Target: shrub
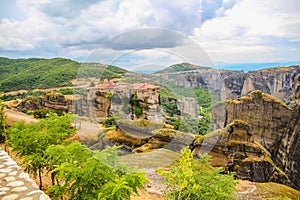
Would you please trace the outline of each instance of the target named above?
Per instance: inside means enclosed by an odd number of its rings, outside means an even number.
[[[107,118],[102,122],[103,126],[107,128],[115,126],[116,124],[115,120],[113,116],[111,116]]]
[[[210,158],[207,154],[201,159],[194,159],[190,149],[186,148],[182,152],[180,157],[174,167],[171,168],[170,171],[158,170],[159,174],[165,177],[165,181],[168,185],[164,192],[166,199],[172,199],[181,200],[186,199],[195,200],[202,199],[200,200],[222,199],[226,200],[235,198],[234,191],[235,193],[235,187],[237,183],[234,179],[234,173],[226,174],[219,174],[222,172],[222,168],[213,168],[209,162]]]

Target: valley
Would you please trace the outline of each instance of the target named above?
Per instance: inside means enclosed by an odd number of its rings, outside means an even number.
[[[136,166],[140,169],[146,171],[150,181],[143,196],[152,195],[156,198],[162,198],[163,191],[157,188],[163,179],[154,172],[160,168],[171,169],[180,157],[182,149],[188,147],[197,161],[207,154],[211,156],[212,168],[223,167],[222,174],[234,173],[234,178],[240,181],[236,194],[239,199],[252,199],[273,198],[300,199],[300,184],[298,179],[300,175],[299,160],[300,145],[299,138],[299,105],[300,65],[265,69],[247,72],[232,70],[221,70],[184,63],[177,64],[152,74],[138,74],[113,66],[95,63],[81,63],[64,59],[11,59],[1,58],[0,67],[9,66],[1,76],[1,89],[9,125],[13,127],[15,121],[24,120],[29,123],[35,123],[39,120],[46,118],[53,113],[62,116],[66,113],[71,113],[77,116],[72,125],[76,130],[77,140],[93,151],[100,151],[109,146],[119,145],[119,159],[131,167]],[[27,72],[32,68],[42,73],[36,79]],[[44,77],[51,77],[50,81]],[[23,90],[15,93],[14,90]],[[265,188],[265,192],[260,188]]]

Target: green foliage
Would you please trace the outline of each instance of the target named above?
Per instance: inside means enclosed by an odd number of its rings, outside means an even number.
[[[66,145],[58,145],[49,147],[46,152],[48,166],[52,174],[54,173],[57,184],[53,186],[47,191],[53,193],[55,199],[59,199],[64,196],[68,196],[68,199],[97,199],[114,200],[129,199],[132,193],[137,193],[137,188],[143,188],[143,185],[146,180],[145,174],[128,168],[118,162],[116,147],[108,147],[101,151],[89,151],[86,146],[84,146],[78,143],[73,143]],[[61,154],[57,156],[58,153]]]
[[[65,95],[72,95],[76,94],[83,95],[87,93],[86,90],[87,89],[81,88],[63,88],[57,91],[57,92],[62,94]]]
[[[45,156],[44,151],[51,145],[55,145],[61,143],[66,138],[76,131],[70,127],[73,120],[74,120],[72,115],[59,116],[56,114],[49,114],[47,119],[40,119],[38,123],[26,124],[22,121],[15,124],[10,128],[8,130],[9,142],[14,151],[24,158],[24,163],[27,171],[34,174],[36,176],[38,173],[40,180],[40,189],[42,186],[42,182],[41,177],[42,169],[45,164]]]
[[[178,72],[194,70],[205,69],[212,69],[209,67],[202,67],[193,65],[189,63],[180,63],[182,64],[178,64],[172,65],[169,67],[163,70],[156,72],[154,73],[167,73]]]
[[[166,199],[171,199],[182,200],[186,199],[195,200],[201,199],[205,200],[209,200],[213,199],[217,200],[221,200],[236,199],[234,194],[237,181],[234,180],[233,174],[220,174],[223,170],[220,168],[212,168],[209,161],[210,157],[206,155],[201,159],[194,159],[190,149],[186,148],[182,152],[180,157],[174,167],[172,167],[169,171],[159,170],[158,171],[159,174],[165,177],[165,181],[168,185],[165,191],[165,195]]]
[[[216,95],[211,93],[207,90],[203,88],[193,87],[195,88],[188,88],[169,82],[165,86],[161,87],[160,92],[160,100],[161,106],[163,110],[168,116],[173,117],[178,117],[176,118],[171,118],[171,123],[174,127],[175,130],[179,130],[183,132],[188,132],[203,135],[207,133],[211,130],[211,111],[212,107],[219,99]],[[193,119],[184,113],[179,110],[177,105],[177,101],[183,97],[193,97],[197,99],[198,106],[201,108],[199,113],[202,119]],[[181,115],[181,119],[177,118]]]
[[[77,69],[79,68],[80,64],[74,61],[62,58],[46,59],[30,58],[32,59],[14,59],[0,58],[0,70],[5,72],[0,74],[0,79],[2,83],[1,90],[6,91],[10,91],[23,89],[30,90],[36,88],[45,88],[63,86],[67,86],[71,84],[70,81],[76,77],[77,73]]]
[[[114,66],[110,66],[94,63],[85,63],[81,64],[77,62],[67,59],[62,58],[44,59],[37,58],[21,59],[12,59],[4,58],[0,57],[0,72],[1,70],[0,78],[2,85],[0,86],[0,90],[5,92],[9,91],[22,90],[20,89],[30,90],[38,88],[47,88],[58,87],[71,86],[71,80],[78,78],[98,77],[110,79],[115,78],[119,78],[128,71]]]
[[[110,92],[106,93],[106,99],[110,101],[111,101],[112,95],[112,94],[113,93]]]
[[[3,104],[2,100],[0,100],[0,143],[5,143],[7,138],[6,137],[6,130],[7,124],[6,115],[4,109],[5,108]]]
[[[178,109],[177,104],[177,99],[170,97],[162,97],[162,95],[160,99],[162,108],[166,114],[167,112],[167,114],[172,117],[176,115],[181,115],[181,111]]]
[[[197,120],[199,121],[198,130],[198,134],[203,135],[204,135],[208,133],[212,130],[212,120],[211,111],[205,111],[204,108],[200,114],[202,117],[202,119]]]
[[[187,132],[195,134],[205,135],[207,133],[211,130],[211,114],[209,113],[203,113],[200,115],[204,115],[202,119],[196,119],[181,117],[183,118],[171,118],[171,125],[175,128],[173,129],[178,130],[182,132]]]
[[[142,115],[143,111],[141,107],[137,106],[134,106],[133,110],[134,108],[134,113],[137,118],[138,118]]]
[[[106,118],[105,119],[102,123],[104,127],[108,128],[111,127],[116,126],[116,122],[113,116],[110,116]]]
[[[7,101],[19,99],[24,99],[28,97],[34,97],[34,98],[38,97],[43,94],[43,92],[37,91],[34,92],[30,90],[30,91],[22,93],[18,93],[14,95],[10,94],[6,95],[5,94],[0,98],[4,101]]]
[[[133,112],[138,119],[141,115],[142,117],[143,111],[143,110],[141,106],[140,105],[138,97],[136,93],[134,93],[131,97],[130,101],[129,102],[129,103],[132,107],[133,108]]]
[[[205,89],[204,88],[194,87],[193,90],[197,100],[199,106],[200,105],[204,110],[208,110],[211,111],[213,105],[221,99],[217,96],[218,95],[212,93]]]
[[[50,114],[52,113],[56,113],[59,116],[63,116],[65,112],[64,111],[63,109],[41,109],[33,111],[33,116],[38,119],[45,118]],[[24,112],[27,114],[28,114],[28,111]]]

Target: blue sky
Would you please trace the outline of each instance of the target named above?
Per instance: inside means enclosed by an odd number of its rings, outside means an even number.
[[[185,61],[200,65],[223,65],[241,63],[288,63],[300,61],[300,0],[294,0],[194,0],[180,0],[176,1],[162,0],[80,0],[76,1],[66,0],[0,0],[0,56],[13,58],[26,57],[64,57],[80,61],[91,61],[106,62],[130,69],[134,69],[164,66]]]

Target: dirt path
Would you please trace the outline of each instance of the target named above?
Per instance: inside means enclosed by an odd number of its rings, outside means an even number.
[[[9,109],[5,109],[5,112],[7,116],[8,124],[11,125],[13,123],[23,120],[26,122],[24,123],[33,123],[38,121],[37,119],[33,118],[33,117],[20,112],[14,111]]]

